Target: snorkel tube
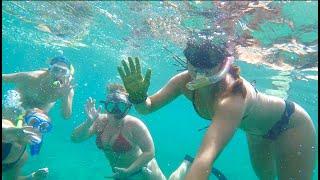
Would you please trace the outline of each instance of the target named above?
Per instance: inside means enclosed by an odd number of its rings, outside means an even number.
[[[36,122],[33,124],[33,128],[39,128],[43,123],[47,123],[48,119],[44,119],[40,116],[37,116],[38,113],[36,112],[31,112],[24,117],[24,120],[28,125],[32,118],[33,119],[37,119],[38,122]],[[32,156],[37,155],[39,154],[42,144],[43,141],[42,138],[36,135],[33,135],[32,138],[32,144],[30,146],[30,152]],[[51,130],[52,126],[50,125],[48,125],[46,133],[47,132],[49,132]],[[43,133],[42,129],[39,129],[41,133]],[[24,132],[27,133],[28,133],[28,131]]]
[[[32,140],[31,138],[32,144],[30,146],[30,151],[32,156],[38,154],[39,154],[42,143],[42,141],[41,137],[40,137],[36,135],[33,135],[31,136]],[[23,120],[25,120],[24,115],[20,115],[17,119],[18,121],[16,127],[18,128],[22,128],[23,124]],[[35,134],[31,132],[26,130],[23,130],[24,133],[29,134]]]
[[[222,69],[216,74],[210,77],[207,77],[203,76],[192,81],[186,84],[186,86],[189,90],[193,90],[192,91],[208,85],[213,84],[219,81],[224,78],[227,73],[229,70],[232,63],[234,59],[233,57],[227,57],[226,61]]]

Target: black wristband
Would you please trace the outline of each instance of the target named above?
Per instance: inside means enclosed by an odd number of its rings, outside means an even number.
[[[148,95],[147,94],[142,97],[140,98],[132,98],[129,94],[129,98],[128,98],[131,103],[134,104],[138,104],[142,103],[147,99]]]

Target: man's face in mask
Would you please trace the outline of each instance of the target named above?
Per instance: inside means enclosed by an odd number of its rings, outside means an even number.
[[[62,81],[68,78],[69,78],[70,74],[70,71],[66,64],[61,62],[60,62],[53,64],[50,68],[50,73],[56,81],[57,80]]]

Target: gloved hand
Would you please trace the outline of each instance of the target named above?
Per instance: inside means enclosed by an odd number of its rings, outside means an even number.
[[[136,56],[135,60],[135,64],[132,58],[128,56],[129,66],[123,59],[122,63],[123,67],[118,67],[118,73],[119,73],[124,84],[125,88],[129,95],[129,99],[131,103],[136,104],[138,104],[144,102],[147,98],[148,97],[147,93],[149,85],[150,85],[151,69],[148,69],[146,73],[144,78],[142,77],[140,63],[138,58]]]

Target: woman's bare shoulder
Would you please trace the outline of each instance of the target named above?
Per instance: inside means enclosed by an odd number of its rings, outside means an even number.
[[[136,117],[129,115],[127,115],[124,120],[124,123],[125,127],[129,128],[130,129],[135,128],[133,129],[138,129],[142,130],[143,129],[147,129],[147,127],[144,122],[140,119]]]

